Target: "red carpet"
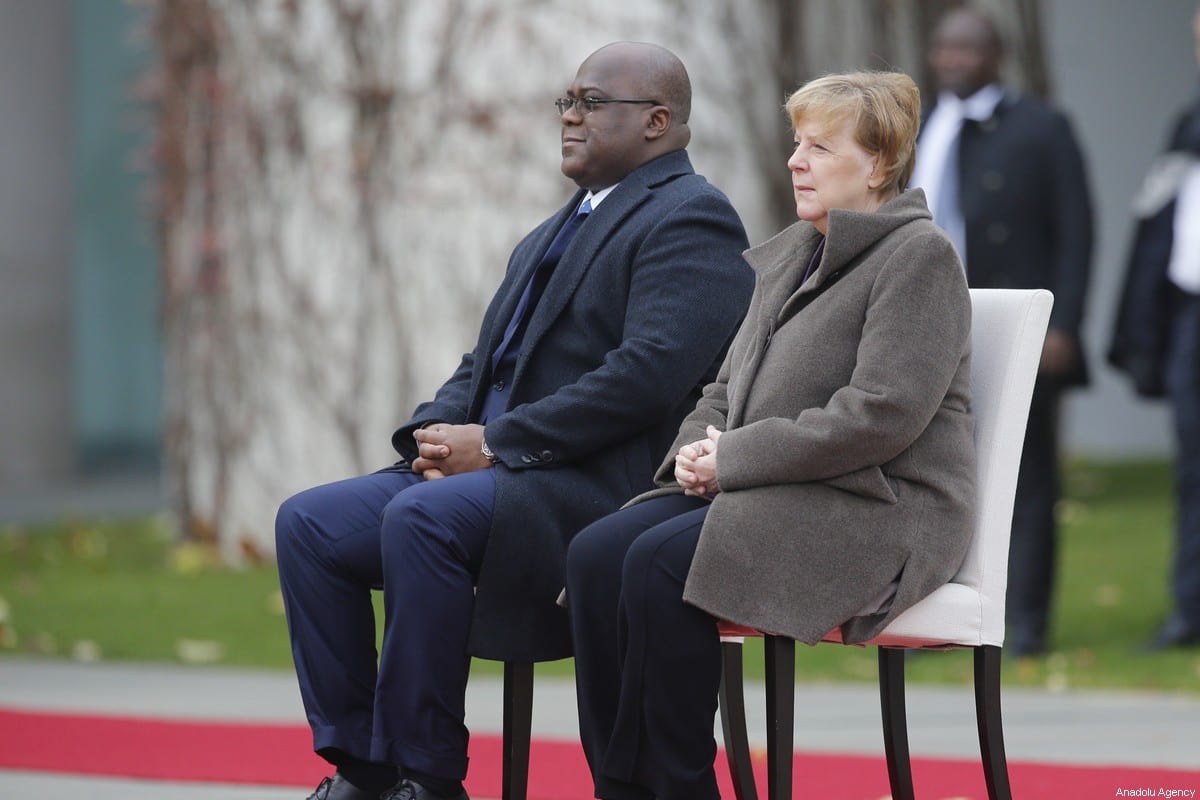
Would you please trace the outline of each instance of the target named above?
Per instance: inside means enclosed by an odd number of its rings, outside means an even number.
[[[0,768],[48,772],[171,780],[313,787],[327,771],[325,763],[312,754],[308,729],[293,725],[241,724],[7,711],[0,708]],[[1149,796],[1158,796],[1158,789],[1200,789],[1200,772],[1115,766],[1083,767],[1019,763],[1009,765],[1014,794],[1017,800],[1115,798],[1118,789],[1151,789]],[[838,800],[879,800],[889,794],[883,757],[798,753],[795,758],[796,796]],[[592,796],[584,758],[578,744],[543,740],[533,742],[529,800],[586,800]],[[918,796],[932,800],[974,800],[986,797],[981,770],[976,760],[916,759],[913,768]],[[471,765],[466,787],[475,798],[500,797],[500,737],[479,735],[471,739]],[[723,796],[733,798],[724,764],[719,763]],[[765,787],[765,775],[759,775],[760,787]]]

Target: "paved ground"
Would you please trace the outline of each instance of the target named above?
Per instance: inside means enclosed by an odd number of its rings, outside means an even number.
[[[0,657],[0,708],[204,719],[244,720],[304,724],[294,677],[289,673],[156,665],[85,664]],[[1060,692],[1008,689],[1003,700],[1007,751],[1011,761],[1200,769],[1200,696],[1180,694]],[[0,798],[119,800],[301,800],[304,790],[72,777],[0,769]],[[803,684],[797,688],[795,739],[797,750],[878,755],[882,753],[877,692],[873,686]],[[145,514],[163,507],[159,480],[135,475],[110,477],[0,497],[0,523],[31,522],[68,516]],[[978,758],[973,699],[970,689],[913,687],[907,692],[910,744],[913,756]],[[535,682],[534,736],[574,740],[577,735],[573,685],[561,679],[540,678]],[[501,684],[498,679],[476,679],[468,695],[468,724],[474,732],[499,733]],[[746,687],[750,735],[756,747],[765,744],[764,693],[760,684]]]
[[[0,662],[0,708],[111,713],[130,715],[304,723],[293,676],[287,673],[154,665],[81,664],[11,658]],[[1007,750],[1011,761],[1126,765],[1200,770],[1200,697],[1174,694],[1049,692],[1011,688],[1003,696]],[[878,700],[872,685],[800,685],[797,690],[796,748],[811,751],[881,754]],[[0,770],[0,798],[127,800],[298,800],[304,794],[293,789],[258,789],[241,786],[191,785],[54,776]],[[968,689],[911,687],[908,706],[911,746],[914,756],[978,757],[972,695]],[[542,678],[535,683],[534,735],[571,740],[577,735],[573,685],[560,679]],[[468,724],[476,732],[500,731],[500,681],[489,678],[473,681],[468,698]],[[765,741],[762,686],[748,686],[751,736],[759,746]]]
[[[165,507],[164,488],[158,474],[148,474],[144,472],[116,472],[73,479],[63,484],[41,484],[13,487],[0,494],[0,524],[29,524],[75,518],[113,517],[120,518],[160,513]]]

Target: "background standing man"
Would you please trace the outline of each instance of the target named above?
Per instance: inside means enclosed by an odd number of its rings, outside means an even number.
[[[589,56],[559,105],[563,173],[581,187],[569,203],[519,242],[482,322],[477,344],[446,383],[392,437],[405,462],[380,472],[308,490],[284,502],[277,519],[278,560],[295,662],[316,751],[338,768],[311,796],[319,800],[464,798],[468,734],[463,721],[469,656],[529,662],[570,655],[566,613],[557,603],[567,542],[574,533],[651,485],[652,474],[704,384],[712,380],[749,300],[754,278],[740,254],[748,246],[743,226],[725,197],[692,170],[686,151],[691,86],[683,64],[667,50],[647,43],[615,43]],[[377,669],[370,589],[383,588],[387,621]]]
[[[1060,390],[1088,382],[1080,337],[1093,240],[1091,206],[1082,155],[1065,115],[1035,99],[1002,86],[999,78],[1005,50],[993,19],[978,10],[965,8],[948,13],[936,28],[929,57],[940,91],[923,127],[913,185],[925,188],[935,220],[948,232],[964,261],[969,285],[975,288],[1047,288],[1054,293],[1055,300],[1029,416],[1017,488],[1010,552],[1007,604],[1007,649],[1020,656],[1044,653],[1054,577],[1057,535],[1054,508],[1059,496],[1058,457],[1058,418]]]
[[[1150,643],[1150,649],[1200,645],[1200,100],[1194,100],[1177,118],[1165,153],[1155,162],[1134,205],[1137,222],[1114,338],[1108,355],[1111,363],[1128,373],[1139,395],[1169,398],[1176,432],[1176,542],[1172,586],[1173,611]],[[1197,59],[1200,63],[1200,10],[1193,20]]]

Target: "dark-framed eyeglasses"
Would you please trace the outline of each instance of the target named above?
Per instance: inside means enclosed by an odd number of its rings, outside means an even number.
[[[564,114],[573,107],[579,110],[581,114],[590,114],[599,106],[607,104],[641,104],[660,105],[659,101],[648,99],[601,98],[585,96],[577,98],[563,97],[555,100],[555,105],[560,115]]]

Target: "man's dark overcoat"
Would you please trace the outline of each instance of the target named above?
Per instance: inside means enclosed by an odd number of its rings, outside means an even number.
[[[501,660],[550,660],[571,654],[566,614],[555,602],[562,586],[566,545],[579,530],[652,485],[652,478],[682,420],[697,402],[702,386],[713,379],[750,299],[754,276],[740,254],[748,246],[741,220],[722,193],[693,172],[686,152],[676,150],[636,169],[594,210],[563,255],[531,317],[517,361],[507,412],[486,422],[485,440],[499,458],[493,526],[478,582],[469,646],[471,655]],[[530,233],[514,249],[504,279],[485,313],[475,350],[465,355],[452,377],[393,436],[393,445],[409,462],[417,456],[412,431],[435,420],[461,425],[477,420],[492,380],[491,355],[501,340],[524,287],[558,229],[584,198],[582,190],[561,210]]]

